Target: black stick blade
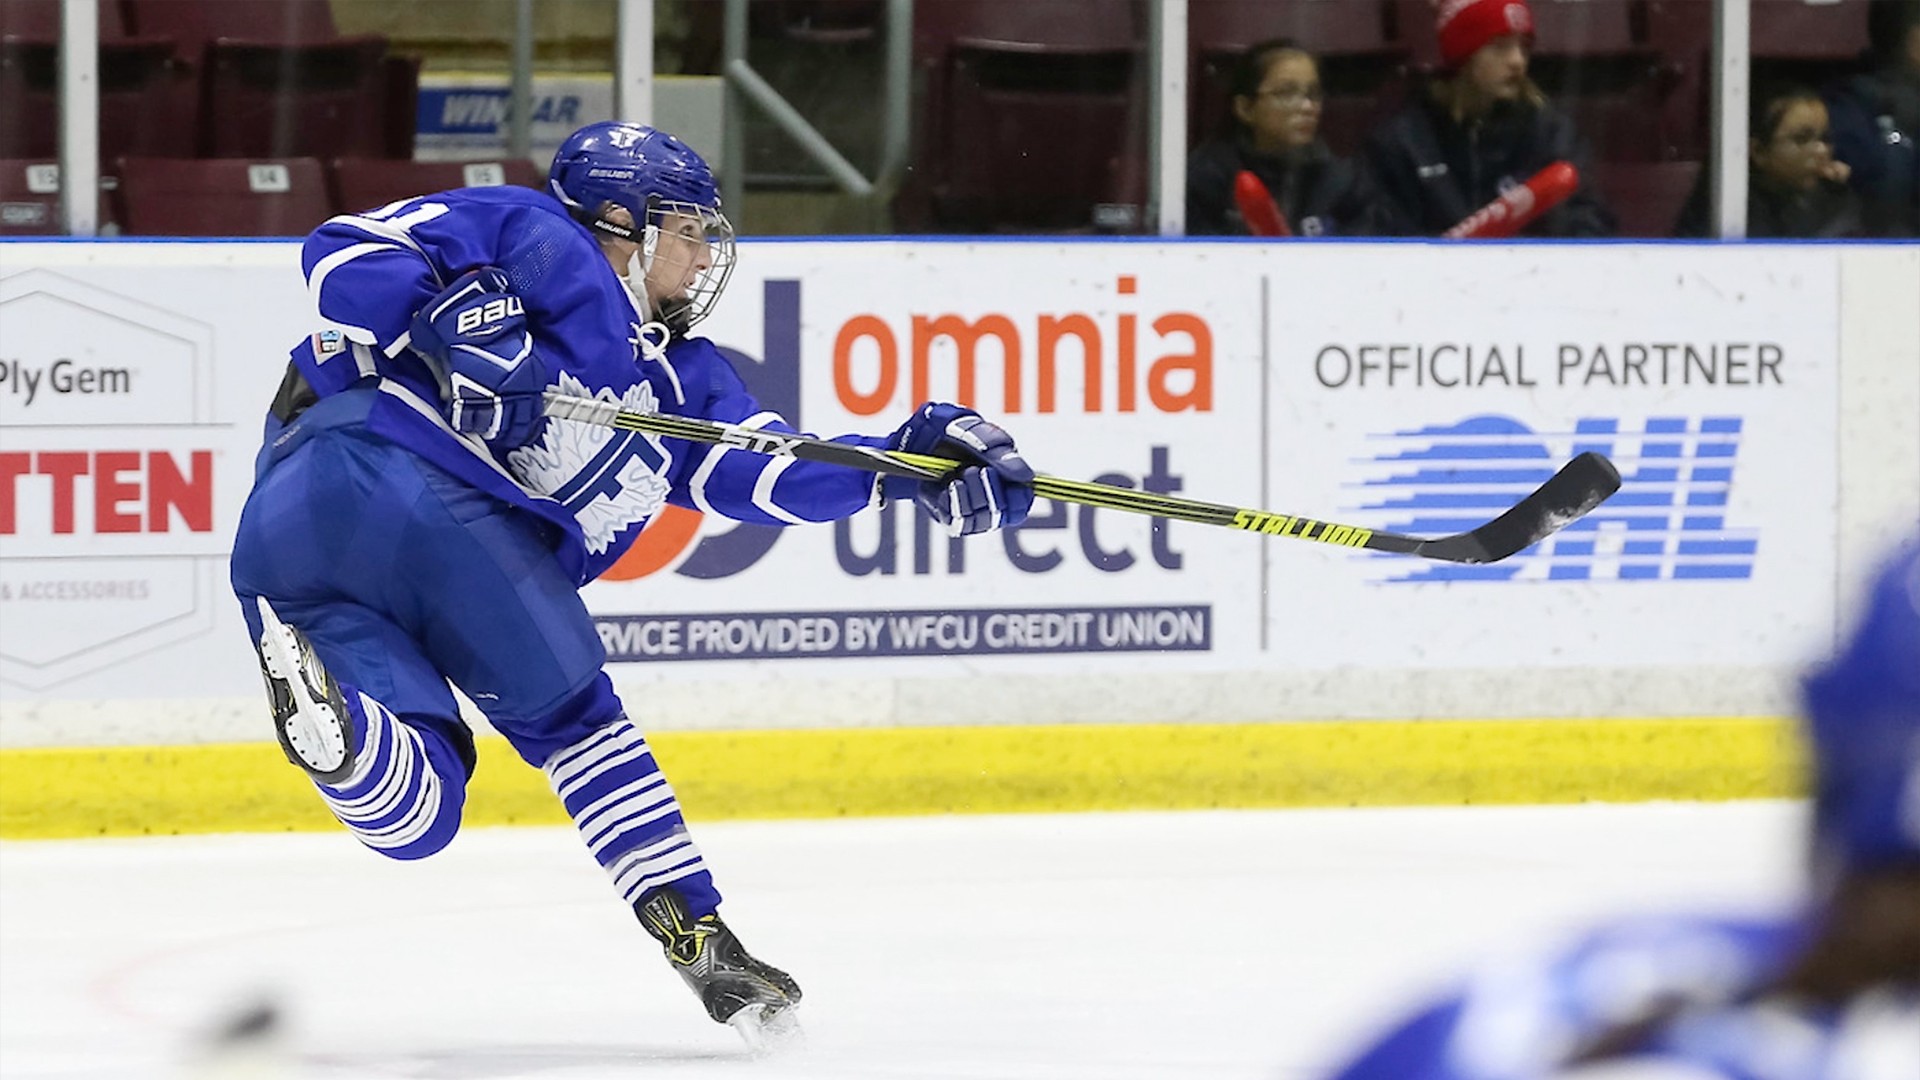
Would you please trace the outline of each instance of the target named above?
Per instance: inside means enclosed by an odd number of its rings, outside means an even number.
[[[1423,557],[1461,563],[1489,563],[1503,560],[1547,537],[1591,511],[1620,488],[1622,480],[1615,466],[1604,455],[1586,451],[1573,459],[1542,486],[1495,519],[1471,531],[1423,542],[1415,553]]]

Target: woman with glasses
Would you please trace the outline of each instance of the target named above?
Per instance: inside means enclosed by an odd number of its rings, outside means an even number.
[[[1364,156],[1376,183],[1414,235],[1440,235],[1552,163],[1563,160],[1585,174],[1588,156],[1570,120],[1550,104],[1528,73],[1533,27],[1532,10],[1524,0],[1444,0],[1437,7],[1437,33],[1444,70],[1418,96],[1371,135]],[[1526,236],[1597,237],[1614,234],[1614,217],[1584,182],[1574,194],[1523,231]]]
[[[1843,238],[1863,235],[1864,223],[1860,201],[1847,184],[1851,169],[1835,158],[1828,109],[1818,94],[1804,87],[1787,87],[1755,94],[1750,124],[1747,232],[1748,238]],[[1684,212],[1677,233],[1683,236],[1711,235],[1709,183],[1704,173]]]
[[[1237,63],[1232,77],[1230,111],[1233,134],[1197,148],[1189,158],[1186,227],[1189,235],[1246,235],[1251,231],[1235,203],[1235,180],[1240,171],[1249,171],[1261,181],[1294,236],[1369,235],[1394,231],[1382,220],[1384,209],[1374,190],[1354,164],[1333,154],[1319,136],[1323,96],[1317,60],[1301,46],[1284,38],[1250,46]]]

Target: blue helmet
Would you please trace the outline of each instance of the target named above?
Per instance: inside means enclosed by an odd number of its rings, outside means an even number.
[[[682,330],[708,313],[730,275],[733,261],[733,231],[720,208],[720,198],[713,173],[701,156],[677,137],[641,124],[610,121],[587,125],[574,132],[559,146],[549,171],[549,190],[581,224],[608,235],[639,242],[642,248],[629,275],[629,285],[645,300],[642,282],[652,265],[664,221],[676,215],[697,220],[711,262],[684,297],[660,298],[657,314]],[[634,228],[608,218],[615,208],[624,208],[632,217]]]
[[[1809,675],[1804,684],[1807,726],[1815,765],[1814,814],[1817,852],[1827,874],[1920,861],[1920,542],[1904,547],[1876,576],[1867,606],[1838,655]]]

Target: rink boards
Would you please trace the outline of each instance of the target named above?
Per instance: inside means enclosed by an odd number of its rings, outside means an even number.
[[[1788,712],[1796,666],[1831,641],[1849,586],[1884,539],[1920,519],[1920,247],[946,242],[747,242],[721,311],[701,329],[730,352],[760,399],[820,434],[889,430],[923,397],[964,400],[1006,424],[1042,471],[1393,531],[1438,535],[1488,519],[1582,449],[1608,453],[1626,477],[1620,496],[1562,536],[1497,567],[1459,568],[1044,502],[1022,531],[953,543],[898,507],[831,526],[766,531],[673,510],[588,595],[623,694],[696,808],[706,782],[727,793],[705,812],[771,815],[1135,806],[1779,795],[1793,783],[1780,722]],[[180,828],[283,827],[314,816],[262,733],[256,673],[225,584],[225,551],[248,485],[259,417],[294,340],[317,330],[291,244],[273,243],[0,245],[0,541],[1,834],[177,822]],[[218,820],[197,818],[191,792],[116,826],[94,792],[148,759],[170,776],[234,793]],[[555,821],[532,771],[484,764],[476,785],[516,772],[469,814]]]

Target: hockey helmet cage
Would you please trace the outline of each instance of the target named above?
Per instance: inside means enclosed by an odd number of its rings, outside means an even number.
[[[678,332],[709,314],[730,276],[734,259],[734,234],[723,212],[715,178],[706,161],[682,140],[666,132],[635,123],[609,121],[590,124],[575,131],[558,148],[549,171],[548,191],[565,205],[573,217],[592,230],[637,242],[642,246],[629,284],[637,289],[652,265],[662,225],[675,215],[696,220],[707,243],[711,265],[700,273],[684,299],[670,300],[661,314]],[[608,218],[613,207],[625,208],[639,227],[639,233]]]

